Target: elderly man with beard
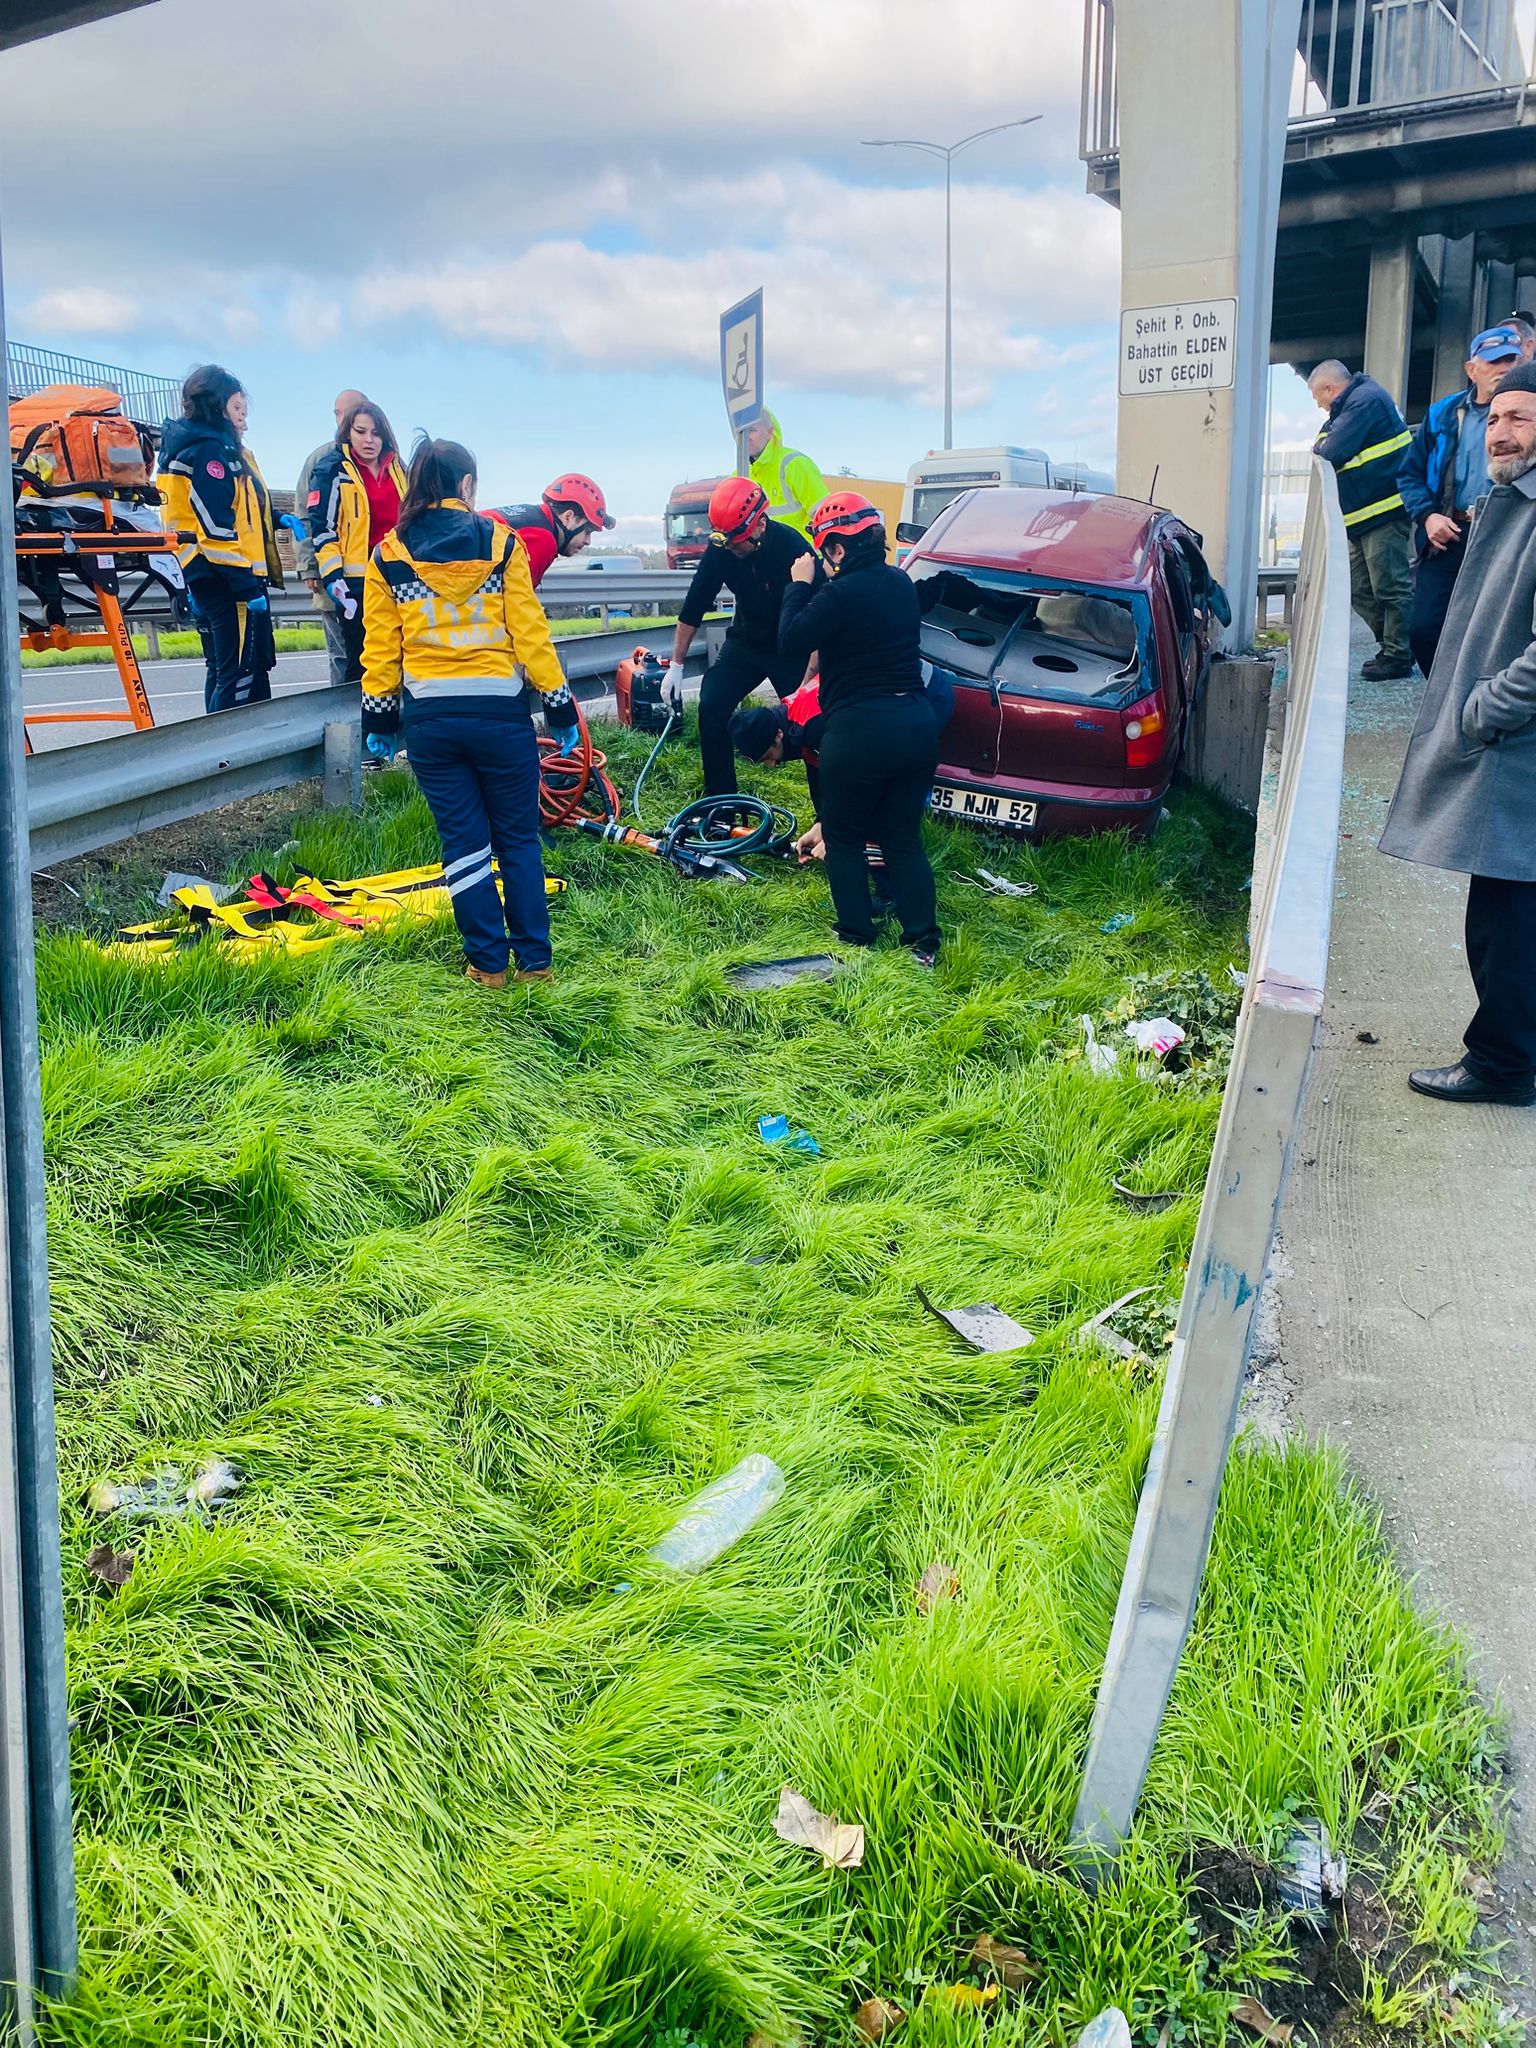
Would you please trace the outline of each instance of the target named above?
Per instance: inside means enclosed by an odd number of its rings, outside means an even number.
[[[1385,854],[1470,875],[1465,927],[1467,957],[1478,1001],[1461,1060],[1447,1067],[1414,1071],[1408,1081],[1415,1091],[1450,1102],[1536,1103],[1536,674],[1536,364],[1522,363],[1502,380],[1491,400],[1486,432],[1490,492],[1477,506],[1463,564],[1380,846]]]

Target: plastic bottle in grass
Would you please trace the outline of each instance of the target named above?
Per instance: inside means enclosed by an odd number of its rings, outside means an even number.
[[[775,1462],[762,1454],[751,1454],[696,1496],[648,1555],[653,1561],[680,1573],[694,1573],[705,1568],[746,1534],[781,1498],[786,1488],[785,1476]]]

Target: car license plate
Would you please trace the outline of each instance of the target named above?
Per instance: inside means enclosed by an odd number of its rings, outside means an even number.
[[[1006,828],[1020,829],[1034,826],[1037,818],[1037,804],[1031,801],[938,783],[933,788],[931,804],[933,811],[939,814]]]

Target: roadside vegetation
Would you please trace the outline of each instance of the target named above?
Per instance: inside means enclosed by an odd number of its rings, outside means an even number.
[[[1077,1342],[1077,1326],[1133,1287],[1176,1298],[1199,1204],[1243,942],[1250,833],[1234,814],[1187,792],[1148,847],[1115,838],[1030,849],[936,827],[947,948],[936,974],[883,947],[824,980],[749,995],[725,979],[731,963],[823,951],[829,923],[820,875],[778,870],[753,889],[689,884],[641,854],[560,839],[555,983],[486,996],[464,985],[447,921],[243,966],[207,947],[155,967],[108,958],[77,933],[44,933],[39,950],[84,1972],[53,2041],[131,2048],[703,2048],[853,2042],[902,2023],[902,2044],[1062,2044],[1113,2003],[1144,2048],[1262,2038],[1250,1997],[1300,2040],[1512,2040],[1478,1928],[1478,1874],[1497,1852],[1496,1738],[1452,1643],[1411,1611],[1373,1520],[1327,1454],[1255,1446],[1233,1460],[1204,1597],[1134,1839],[1119,1871],[1090,1890],[1063,1854],[1081,1757],[1156,1408],[1162,1326],[1143,1316],[1141,1364]],[[301,816],[279,869],[355,876],[436,858],[430,819],[403,772],[370,778],[364,816]],[[644,1556],[693,1493],[755,1451],[784,1468],[785,1496],[748,1536],[696,1578],[674,1578]],[[1159,997],[1198,1014],[1204,1038],[1184,1074],[1091,1073],[1079,1022]],[[1314,1931],[1285,1916],[1275,1871],[1298,1821],[1316,1816],[1351,1860],[1345,1897]],[[179,1484],[217,1460],[242,1480],[225,1505],[145,1521],[85,1504],[97,1482]],[[833,1868],[773,1832],[783,1787],[865,1832],[861,1863]],[[1028,1349],[978,1355],[920,1305],[994,1302],[1037,1335]],[[667,749],[647,788],[648,816],[691,793],[692,750]],[[764,1112],[813,1134],[819,1157],[760,1140]],[[626,789],[649,743],[604,734]],[[1021,901],[973,885],[978,863],[1038,890]],[[757,784],[805,813],[803,781],[779,770]]]

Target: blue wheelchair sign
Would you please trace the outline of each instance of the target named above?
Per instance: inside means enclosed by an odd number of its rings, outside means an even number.
[[[761,417],[764,409],[763,360],[763,292],[759,289],[722,314],[720,323],[722,387],[732,432],[738,435]]]

